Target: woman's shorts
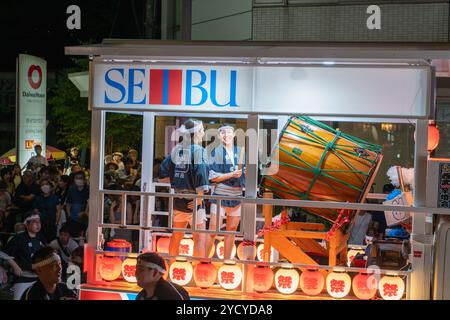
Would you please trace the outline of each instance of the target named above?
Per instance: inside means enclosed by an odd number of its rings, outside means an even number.
[[[221,206],[220,214],[222,218],[223,217],[227,216],[240,217],[241,215],[241,206],[240,204],[234,207],[227,207]],[[211,216],[210,219],[214,219],[216,215],[217,211],[217,205],[216,203],[212,203],[210,207],[210,212]]]
[[[192,212],[185,212],[173,209],[173,221],[176,222],[186,222],[190,224],[191,226],[192,222]],[[205,209],[198,209],[197,212],[196,220],[196,224],[200,224],[205,222],[206,220],[206,213]]]

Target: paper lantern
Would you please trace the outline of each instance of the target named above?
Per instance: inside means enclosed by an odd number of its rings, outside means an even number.
[[[258,261],[264,261],[263,256],[263,254],[264,244],[262,243],[258,245],[257,250],[257,257]],[[270,262],[274,262],[274,255],[275,251],[273,247],[271,247],[271,252],[270,257],[271,255]]]
[[[176,261],[171,264],[169,271],[169,275],[170,279],[172,282],[182,286],[186,285],[191,281],[193,274],[193,268],[190,262],[189,262],[184,258],[177,258]]]
[[[242,278],[242,272],[241,268],[232,261],[228,261],[221,266],[218,271],[218,279],[219,283],[224,289],[231,290],[236,289],[240,285]]]
[[[300,280],[300,287],[302,291],[306,294],[310,296],[315,296],[320,294],[324,288],[325,283],[325,279],[323,274],[319,271],[310,269],[312,270],[307,270],[301,273]]]
[[[209,254],[208,257],[211,258],[213,257],[216,251],[216,247],[214,243],[212,243],[211,249]]]
[[[354,277],[352,281],[352,286],[354,295],[358,298],[363,300],[367,300],[371,299],[376,295],[377,289],[377,279],[374,274],[360,273]]]
[[[275,285],[277,289],[280,293],[286,294],[290,294],[294,293],[297,289],[299,284],[299,275],[298,271],[289,265],[283,265],[275,274]]]
[[[193,256],[194,246],[194,241],[191,239],[186,239],[186,238],[181,240],[179,248],[179,255],[192,256]]]
[[[216,247],[216,254],[219,259],[224,259],[224,241],[219,241],[219,242]],[[236,246],[234,243],[233,246],[230,259],[234,259],[236,255],[236,250],[237,252]]]
[[[378,285],[378,289],[381,297],[385,300],[399,300],[403,297],[405,286],[403,279],[395,275],[389,275],[387,274],[381,278]]]
[[[99,264],[99,271],[100,275],[104,280],[109,281],[113,281],[120,277],[120,276],[122,272],[122,261],[119,257],[103,256],[100,263]]]
[[[270,267],[258,266],[253,269],[252,274],[253,272],[253,285],[254,291],[259,292],[265,292],[269,290],[272,286],[274,278],[274,275],[272,270]]]
[[[347,253],[347,266],[350,267],[353,260],[358,253],[360,253],[364,254],[364,250],[360,249],[350,249]]]
[[[238,245],[237,249],[237,253],[238,259],[242,260],[246,260],[244,258],[244,242],[242,242]],[[253,249],[252,252],[251,257],[247,260],[255,260],[256,254],[256,246],[253,245],[252,248]]]
[[[129,282],[133,282],[133,283],[137,282],[135,274],[136,273],[136,269],[137,259],[133,258],[128,258],[122,262],[122,275],[125,280]]]
[[[217,270],[215,266],[213,264],[205,262],[201,262],[194,267],[194,280],[197,286],[205,289],[211,287],[214,283],[217,277]]]
[[[440,139],[440,135],[439,131],[434,124],[430,124],[428,127],[428,141],[427,150],[430,152],[437,148]],[[416,141],[416,132],[414,132],[414,141]]]
[[[160,237],[157,241],[157,252],[160,253],[168,254],[169,253],[169,249],[170,239],[169,237]]]
[[[334,298],[343,298],[348,295],[350,291],[352,282],[350,276],[346,273],[336,268],[333,272],[329,273],[326,279],[326,286],[328,294]]]

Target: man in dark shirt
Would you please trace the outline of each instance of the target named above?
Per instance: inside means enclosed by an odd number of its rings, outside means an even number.
[[[20,268],[18,272],[21,275],[15,278],[14,295],[15,300],[19,300],[23,292],[26,289],[37,279],[37,277],[32,268],[32,255],[36,252],[45,244],[39,233],[41,228],[40,216],[34,212],[29,212],[23,220],[27,231],[16,234],[8,243],[6,249],[6,253],[10,256],[14,257],[15,261]]]
[[[189,300],[189,294],[184,288],[176,284],[167,281],[163,279],[163,276],[166,271],[166,266],[163,258],[155,252],[149,252],[140,255],[137,260],[136,273],[137,285],[144,289],[136,296],[136,300]]]
[[[15,220],[9,222],[14,226],[15,223],[23,220],[21,215],[30,211],[33,209],[33,204],[36,197],[41,194],[39,186],[35,183],[35,179],[33,173],[27,170],[23,174],[22,181],[17,187],[15,195],[13,199],[13,209],[11,212],[12,216],[11,219]]]
[[[69,189],[66,201],[66,207],[69,214],[69,220],[68,224],[70,232],[73,237],[79,237],[87,228],[87,215],[88,207],[89,191],[89,187],[86,183],[85,174],[81,171],[74,174],[74,183]]]
[[[54,249],[50,247],[42,247],[33,255],[32,262],[33,262],[32,266],[38,276],[38,280],[22,294],[21,300],[75,300],[77,296],[73,290],[68,289],[67,285],[61,282],[62,267],[60,258]]]

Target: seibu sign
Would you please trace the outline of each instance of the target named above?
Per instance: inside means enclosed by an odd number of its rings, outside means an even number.
[[[121,65],[115,66],[97,65],[94,72],[95,77],[94,88],[94,107],[103,107],[112,108],[129,107],[146,109],[181,110],[185,108],[190,110],[195,108],[227,110],[248,110],[251,104],[251,74],[247,68],[219,67],[214,68],[206,67],[142,66],[127,66]]]
[[[96,62],[93,71],[93,92],[92,107],[104,109],[133,109],[155,111],[179,111],[183,112],[284,114],[289,115],[360,116],[422,118],[429,113],[431,70],[424,66],[399,67],[379,66],[306,66],[252,65],[242,66],[194,65],[181,65],[145,64],[141,63],[125,64]]]

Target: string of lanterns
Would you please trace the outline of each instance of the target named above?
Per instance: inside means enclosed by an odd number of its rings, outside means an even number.
[[[252,279],[254,292],[263,293],[268,291],[274,286],[278,292],[288,295],[296,293],[299,289],[308,296],[317,296],[326,291],[331,298],[341,299],[347,297],[352,290],[354,296],[362,300],[374,299],[377,293],[383,300],[401,300],[405,291],[405,284],[403,279],[393,272],[383,275],[380,280],[371,270],[364,270],[352,277],[346,272],[344,268],[336,267],[326,275],[317,268],[306,269],[300,272],[290,264],[284,264],[274,273],[271,267],[258,265],[252,268],[248,276]],[[193,280],[196,286],[203,289],[212,288],[216,282],[225,290],[237,290],[241,284],[243,279],[242,267],[233,260],[227,260],[219,267],[214,263],[201,261],[194,266],[186,257],[177,257],[175,261],[169,266],[168,275],[171,281],[182,286],[189,285]],[[104,281],[111,281],[123,279],[128,282],[135,283],[136,259],[131,257],[124,259],[100,254],[98,265],[98,272]]]

